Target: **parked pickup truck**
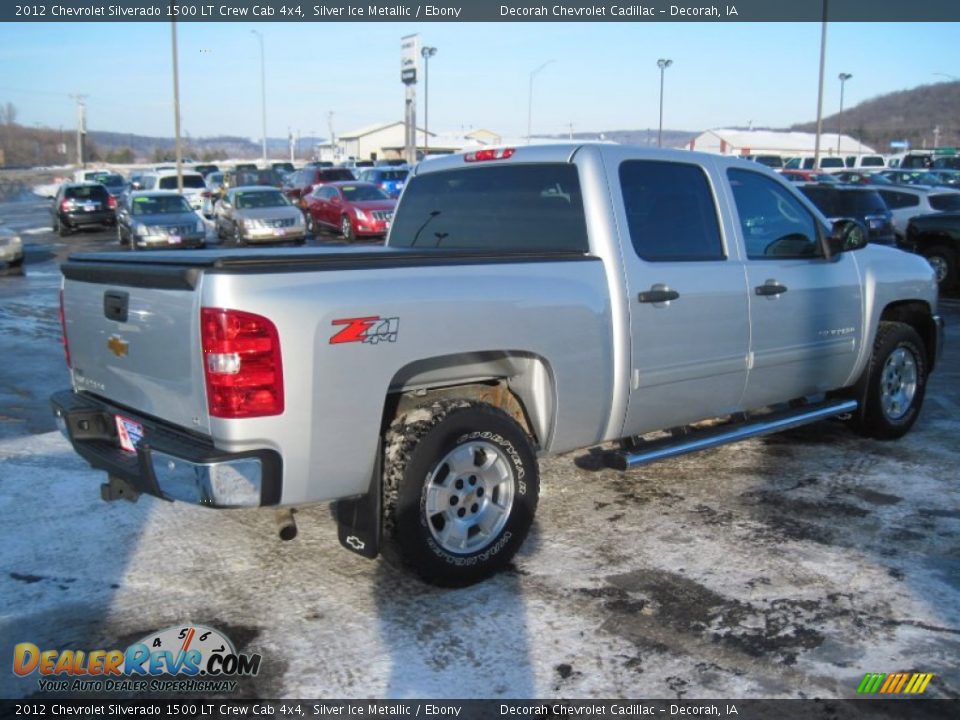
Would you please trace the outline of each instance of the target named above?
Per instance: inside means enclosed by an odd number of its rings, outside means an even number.
[[[858,225],[843,219],[830,228],[809,201],[761,165],[699,153],[609,145],[571,144],[482,150],[423,162],[410,174],[385,247],[93,254],[72,256],[61,268],[64,343],[74,386],[51,397],[56,419],[78,453],[109,475],[102,497],[135,499],[139,493],[216,507],[276,506],[282,537],[296,535],[291,507],[332,500],[342,545],[369,558],[381,552],[440,585],[470,584],[504,567],[522,543],[534,518],[539,492],[538,457],[607,443],[606,463],[619,469],[831,417],[845,418],[858,433],[882,439],[900,438],[916,421],[943,336],[933,272],[925,259],[888,247],[868,246]]]
[[[925,257],[934,269],[940,288],[944,290],[952,290],[957,286],[960,271],[960,212],[942,212],[916,216],[909,221],[906,233],[906,247]]]

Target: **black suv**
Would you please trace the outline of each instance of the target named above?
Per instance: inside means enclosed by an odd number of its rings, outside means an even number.
[[[82,227],[97,225],[105,227],[115,226],[117,201],[103,184],[86,182],[84,183],[65,183],[59,189],[51,207],[53,231],[58,232],[60,236],[65,236]]]
[[[895,245],[895,236],[891,213],[883,199],[875,189],[840,185],[808,184],[798,187],[831,222],[844,218],[856,220],[866,228],[869,242],[878,244]]]

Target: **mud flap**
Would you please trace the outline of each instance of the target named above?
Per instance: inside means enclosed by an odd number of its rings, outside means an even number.
[[[333,504],[333,512],[338,524],[338,539],[342,546],[351,551],[366,558],[373,559],[378,557],[381,531],[382,495],[381,481],[382,473],[381,457],[382,453],[382,445],[378,443],[376,461],[367,493],[361,496],[337,501]]]

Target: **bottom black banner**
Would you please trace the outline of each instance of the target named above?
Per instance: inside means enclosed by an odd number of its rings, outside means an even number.
[[[406,700],[214,700],[210,698],[167,700],[86,699],[82,700],[42,698],[20,701],[0,700],[0,717],[97,717],[150,716],[168,718],[234,718],[245,717],[268,718],[410,718],[472,720],[489,720],[493,718],[677,718],[714,717],[741,720],[861,720],[938,720],[960,717],[960,700],[908,699],[858,700],[608,700]]]

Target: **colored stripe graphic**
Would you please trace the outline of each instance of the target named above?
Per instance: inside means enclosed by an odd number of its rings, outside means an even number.
[[[923,694],[934,676],[930,673],[911,673],[901,672],[892,674],[878,673],[866,673],[857,688],[857,694]]]

